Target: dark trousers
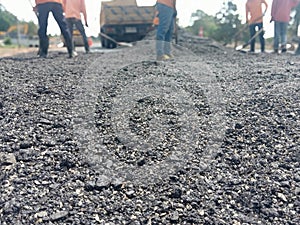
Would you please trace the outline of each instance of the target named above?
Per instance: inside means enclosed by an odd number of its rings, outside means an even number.
[[[163,4],[157,3],[156,8],[159,14],[158,13],[159,21],[159,25],[157,26],[156,39],[156,50],[157,56],[161,56],[165,54],[169,55],[171,51],[171,44],[172,36],[174,28],[174,9]]]
[[[55,19],[58,25],[65,40],[69,55],[72,54],[72,44],[70,32],[63,14],[63,9],[61,4],[52,2],[48,2],[50,3],[45,3],[37,5],[38,9],[38,17],[39,27],[38,34],[40,41],[40,55],[46,56],[48,52],[49,42],[47,34],[48,21],[49,13],[52,12],[53,16]]]
[[[89,48],[88,41],[85,31],[84,27],[80,19],[72,18],[66,18],[67,22],[71,35],[71,39],[73,40],[73,31],[74,25],[80,33],[83,39],[85,50],[87,52],[89,52]],[[73,41],[73,48],[75,47]]]
[[[249,25],[250,37],[251,39],[256,33],[256,26],[259,30],[263,28],[263,23],[254,23],[256,24],[251,24]],[[261,48],[261,52],[264,52],[265,48],[265,45],[264,32],[261,32],[259,35],[260,42]],[[255,50],[255,39],[253,39],[250,43],[250,51],[254,52]]]

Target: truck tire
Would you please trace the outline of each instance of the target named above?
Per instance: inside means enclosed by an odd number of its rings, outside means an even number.
[[[108,48],[112,49],[117,47],[116,43],[113,42],[108,40]]]
[[[103,38],[101,38],[101,44],[102,48],[106,48],[106,40]]]

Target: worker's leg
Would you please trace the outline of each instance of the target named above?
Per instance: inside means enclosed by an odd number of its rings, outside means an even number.
[[[158,3],[156,7],[157,7],[158,14],[159,20],[159,25],[157,26],[156,41],[156,52],[158,57],[163,55],[165,54],[164,49],[164,45],[166,40],[166,36],[170,28],[170,24],[172,23],[174,11],[172,8],[162,4]]]
[[[281,43],[281,48],[282,52],[286,52],[287,51],[286,47],[287,41],[287,31],[288,23],[282,22],[280,24],[280,29],[281,27],[280,31]]]
[[[174,29],[174,22],[175,18],[172,14],[171,19],[171,23],[169,25],[169,29],[166,34],[165,38],[164,49],[164,53],[170,56],[171,54],[171,43],[173,35]]]
[[[257,24],[250,24],[249,27],[250,39],[254,36],[256,32],[255,27],[256,29]],[[251,52],[255,52],[255,37],[252,41],[251,39],[250,46],[250,50]]]
[[[279,48],[280,32],[280,22],[274,21],[274,41],[273,46],[274,52],[276,52],[277,53]]]
[[[75,51],[75,46],[73,38],[73,30],[74,22],[74,18],[66,18],[66,21],[68,28],[69,29],[72,42],[73,51]]]
[[[261,48],[261,52],[264,52],[265,50],[265,42],[264,35],[264,31],[262,31],[259,36]],[[258,28],[259,30],[263,29],[263,23],[258,23]]]
[[[76,20],[75,24],[77,29],[78,29],[83,39],[85,50],[87,54],[89,51],[89,46],[87,37],[85,31],[84,27],[81,21],[82,20]]]
[[[71,38],[71,35],[68,27],[64,16],[63,13],[63,9],[61,4],[57,3],[50,3],[53,4],[52,11],[52,13],[60,28],[62,34],[66,42],[67,49],[69,54],[69,58],[73,56],[73,46]]]
[[[50,8],[49,4],[52,4],[50,3],[46,3],[42,4],[39,4],[38,7],[38,15],[39,13],[38,19],[39,27],[38,31],[39,41],[39,56],[42,57],[46,57],[48,52],[48,50],[49,42],[47,34],[48,18],[50,10]]]

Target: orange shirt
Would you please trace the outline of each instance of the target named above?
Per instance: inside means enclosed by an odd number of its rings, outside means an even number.
[[[86,9],[85,0],[63,0],[63,5],[66,19],[67,18],[72,18],[81,19],[81,13],[83,14],[85,22],[87,22],[87,16]]]
[[[62,4],[62,0],[35,0],[36,5],[46,3],[53,2]]]
[[[265,6],[265,10],[267,10],[268,6],[268,5],[265,0],[247,0],[246,5],[246,20],[247,20],[249,24],[258,23],[259,23],[263,22],[263,18],[262,5],[263,3]]]
[[[176,7],[176,0],[157,0],[157,3],[160,3],[168,6],[175,9]]]

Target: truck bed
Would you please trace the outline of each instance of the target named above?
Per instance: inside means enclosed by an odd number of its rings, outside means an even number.
[[[115,40],[115,43],[101,36],[101,43],[103,47],[112,48],[116,47],[116,42],[132,42],[141,40],[152,28],[153,23],[153,19],[155,15],[155,6],[137,6],[136,0],[115,0],[113,1],[104,1],[101,3],[100,22],[100,33],[106,34],[106,35]]]
[[[131,5],[123,6],[111,6],[103,5],[103,8],[101,9],[100,24],[102,26],[107,24],[112,25],[116,25],[133,24],[137,24],[152,23],[154,16],[154,8],[153,6],[149,6],[141,7]]]

